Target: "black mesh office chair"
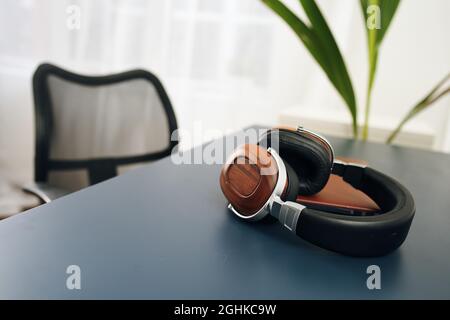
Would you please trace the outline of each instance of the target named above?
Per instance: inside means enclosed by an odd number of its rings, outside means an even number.
[[[156,76],[147,71],[137,70],[106,76],[84,76],[70,72],[49,64],[41,64],[35,72],[33,79],[33,88],[35,107],[36,140],[35,149],[35,184],[24,189],[37,195],[46,203],[62,195],[105,180],[115,176],[129,166],[139,163],[155,160],[169,155],[172,149],[178,142],[171,140],[171,135],[177,128],[176,118],[169,99],[161,83]]]

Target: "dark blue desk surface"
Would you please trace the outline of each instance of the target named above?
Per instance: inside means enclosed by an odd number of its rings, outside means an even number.
[[[409,187],[416,200],[417,212],[407,240],[399,250],[385,257],[365,259],[346,257],[317,248],[286,232],[277,224],[249,224],[239,221],[228,212],[218,184],[220,165],[174,165],[168,158],[0,222],[0,298],[219,298],[289,298],[450,298],[450,159],[448,155],[331,138],[337,154],[367,159],[372,166],[392,175]],[[66,267],[73,264],[81,266],[81,290],[66,290]],[[366,286],[366,267],[374,263],[381,267],[381,290],[368,290]]]

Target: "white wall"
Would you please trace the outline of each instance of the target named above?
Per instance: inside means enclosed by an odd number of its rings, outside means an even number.
[[[9,70],[5,67],[0,74],[0,134],[0,181],[3,177],[8,180],[23,181],[30,181],[32,178],[32,162],[34,146],[33,141],[33,134],[34,126],[32,114],[31,88],[28,70],[20,70],[16,68]]]
[[[200,121],[205,129],[232,130],[254,123],[275,124],[280,111],[294,106],[313,111],[319,117],[326,117],[336,111],[347,114],[343,104],[325,77],[299,41],[281,20],[270,12],[257,0],[170,0],[164,1],[96,0],[3,0],[0,7],[0,175],[18,181],[30,180],[32,176],[33,138],[33,120],[31,90],[31,76],[37,64],[44,60],[56,63],[71,70],[89,74],[110,73],[136,67],[146,68],[158,74],[168,90],[182,128],[191,129]],[[450,45],[448,41],[446,13],[450,11],[450,2],[446,0],[403,0],[382,48],[373,99],[373,118],[387,117],[394,125],[411,105],[415,102],[450,69]],[[328,19],[346,59],[356,89],[359,105],[363,106],[367,70],[366,36],[357,0],[336,1],[320,0],[319,4]],[[447,98],[416,119],[412,124],[429,126],[438,136],[437,149],[450,151],[450,102]],[[81,30],[69,30],[66,26],[66,7],[71,4],[77,4],[82,10]],[[301,12],[297,0],[287,0],[289,5]]]

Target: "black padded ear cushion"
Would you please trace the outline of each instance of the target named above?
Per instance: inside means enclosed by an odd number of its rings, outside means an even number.
[[[299,194],[304,195],[309,195],[317,193],[324,187],[328,180],[331,173],[332,164],[329,152],[324,145],[309,136],[301,134],[300,132],[283,129],[269,130],[265,136],[260,140],[260,144],[266,147],[272,147],[278,151],[284,162],[289,164],[295,171],[299,179]],[[273,139],[278,139],[279,143],[278,147],[269,145],[271,141],[277,141]]]
[[[287,176],[287,186],[285,191],[284,192],[282,197],[281,197],[283,201],[291,201],[295,202],[298,194],[299,188],[299,180],[297,175],[294,170],[288,163],[284,162],[286,168]]]

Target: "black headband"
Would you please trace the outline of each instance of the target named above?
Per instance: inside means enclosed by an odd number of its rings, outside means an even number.
[[[303,209],[298,219],[296,234],[306,240],[326,249],[354,256],[378,256],[386,254],[398,248],[406,238],[415,212],[415,204],[412,196],[406,188],[394,179],[372,168],[336,162],[333,166],[333,173],[340,176],[354,187],[362,191],[374,200],[381,209],[381,213],[376,215],[364,216],[341,215],[308,208]]]

